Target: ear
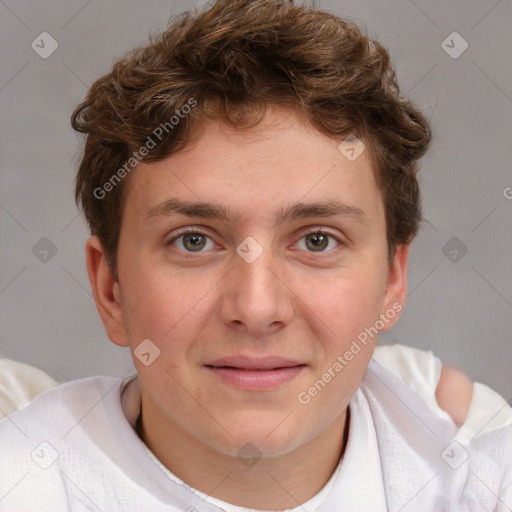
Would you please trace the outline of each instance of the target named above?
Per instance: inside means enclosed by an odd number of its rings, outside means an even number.
[[[128,346],[128,341],[122,308],[122,302],[121,291],[119,285],[116,281],[107,263],[103,247],[101,243],[97,237],[90,237],[86,244],[86,254],[88,274],[96,306],[109,338],[113,343],[122,346]]]
[[[410,244],[406,244],[397,246],[392,264],[389,270],[388,279],[385,291],[381,315],[385,316],[388,320],[382,330],[387,330],[397,323],[405,306],[407,298],[407,275],[408,259]]]

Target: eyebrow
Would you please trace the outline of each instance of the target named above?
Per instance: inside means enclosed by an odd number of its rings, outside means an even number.
[[[339,216],[351,218],[364,224],[368,224],[369,220],[365,212],[361,209],[357,207],[345,204],[337,200],[327,200],[329,201],[305,203],[301,202],[292,204],[280,210],[276,215],[274,227],[289,221],[305,218]],[[242,214],[235,215],[222,205],[198,201],[194,202],[186,201],[175,198],[170,198],[164,202],[153,207],[148,211],[146,220],[161,217],[167,217],[178,214],[190,217],[209,218],[217,219],[225,223],[235,224],[241,219]]]

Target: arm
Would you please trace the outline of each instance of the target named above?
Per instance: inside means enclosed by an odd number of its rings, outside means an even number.
[[[455,368],[450,366],[443,366],[441,370],[441,375],[435,393],[436,400],[440,408],[449,414],[456,424],[459,426],[463,424],[467,416],[473,395],[473,383],[467,376]]]

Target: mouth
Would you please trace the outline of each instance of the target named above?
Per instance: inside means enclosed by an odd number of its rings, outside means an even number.
[[[267,390],[279,387],[292,380],[308,366],[298,361],[278,357],[254,358],[238,356],[221,359],[205,364],[206,368],[221,379],[225,383],[244,390],[259,391]]]

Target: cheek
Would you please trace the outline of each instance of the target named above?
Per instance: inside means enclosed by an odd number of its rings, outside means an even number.
[[[181,401],[187,399],[181,396],[179,382],[187,382],[187,375],[184,371],[191,363],[189,355],[194,345],[193,340],[197,339],[204,313],[200,313],[200,308],[206,305],[206,301],[201,301],[202,293],[197,296],[191,291],[182,292],[182,286],[176,286],[177,280],[153,276],[133,282],[129,292],[129,303],[126,313],[130,321],[129,335],[132,358],[138,374],[146,389],[150,390],[156,402],[161,401],[163,396],[169,408],[183,407]],[[150,352],[150,356],[144,361],[143,354]],[[193,390],[188,384],[187,389]]]
[[[332,281],[328,287],[324,287],[323,293],[316,294],[314,308],[318,313],[320,319],[324,321],[332,337],[332,343],[339,348],[356,337],[360,332],[374,324],[379,316],[383,299],[383,292],[380,285],[381,279],[367,271],[351,277]]]
[[[134,343],[139,339],[154,339],[156,344],[164,346],[170,338],[177,341],[181,338],[180,332],[193,330],[194,320],[197,320],[200,313],[207,305],[209,299],[205,295],[204,288],[196,285],[193,279],[187,279],[185,283],[180,277],[157,274],[153,271],[152,273],[140,274],[144,277],[128,279],[125,291],[127,297],[126,306],[126,316],[129,321]]]

